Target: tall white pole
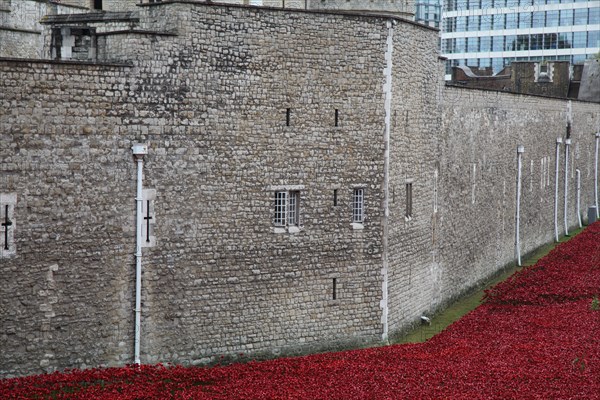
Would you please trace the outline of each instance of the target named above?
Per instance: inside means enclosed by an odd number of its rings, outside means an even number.
[[[143,217],[143,194],[142,190],[143,176],[143,159],[145,154],[147,154],[147,145],[143,144],[134,144],[132,149],[137,165],[137,180],[136,203],[136,249],[135,253],[136,263],[135,307],[135,326],[134,349],[134,364],[140,364],[140,348],[141,326],[141,291],[142,259],[142,251],[143,239],[142,235]]]
[[[136,271],[135,316],[135,335],[134,364],[140,364],[140,347],[141,325],[141,272],[142,250],[142,226],[143,220],[142,201],[142,183],[143,159],[139,158],[137,160],[137,192],[136,201],[137,205],[136,226]]]
[[[568,188],[569,156],[569,150],[571,142],[571,139],[565,139],[565,156],[564,187],[565,187],[564,192],[564,223],[565,235],[569,237],[568,222]]]
[[[522,155],[524,152],[524,147],[520,145],[517,149],[517,184],[516,207],[516,219],[515,240],[515,244],[517,263],[518,266],[521,266],[520,233],[520,209],[521,187],[521,179],[522,159]]]
[[[388,245],[389,227],[389,191],[390,169],[390,140],[392,120],[392,100],[393,88],[392,84],[393,72],[393,66],[394,34],[396,22],[391,20],[386,23],[387,33],[385,58],[386,66],[384,70],[385,80],[383,87],[383,91],[385,95],[384,102],[384,122],[385,126],[383,139],[385,144],[384,155],[384,205],[382,248],[383,248],[381,273],[382,275],[382,297],[379,304],[381,309],[382,339],[383,343],[388,343],[389,327],[389,295],[388,291],[389,279],[389,249]]]
[[[562,138],[556,138],[556,150],[555,185],[554,208],[554,224],[555,238],[555,242],[559,242],[558,219],[558,205],[559,169],[560,145],[562,142]]]

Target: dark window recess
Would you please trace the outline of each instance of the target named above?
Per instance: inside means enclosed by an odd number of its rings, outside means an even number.
[[[337,278],[333,278],[332,283],[333,283],[332,292],[332,299],[335,300],[337,299]]]
[[[290,126],[291,118],[291,110],[292,109],[288,108],[286,110],[286,126]]]
[[[412,183],[407,183],[406,186],[406,211],[405,216],[408,218],[412,217],[413,209],[412,211],[413,206],[412,201],[413,194],[412,193]]]
[[[59,28],[53,28],[52,31],[52,35],[51,39],[52,43],[52,58],[55,60],[59,60],[61,59],[62,37],[61,29]]]
[[[97,10],[102,10],[103,8],[102,0],[94,0],[93,3],[93,8]]]
[[[339,190],[335,189],[334,188],[333,199],[334,206],[337,206],[338,204],[338,191]]]
[[[339,125],[339,110],[337,109],[335,109],[335,127],[338,127]]]
[[[52,58],[56,60],[62,59],[63,50],[68,54],[66,58],[69,59],[86,61],[96,59],[96,43],[95,28],[54,28],[52,31]],[[64,41],[64,37],[71,38],[68,42],[72,39],[71,46],[63,48]]]

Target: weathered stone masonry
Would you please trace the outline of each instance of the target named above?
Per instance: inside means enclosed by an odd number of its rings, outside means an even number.
[[[45,0],[0,0],[0,41],[0,57],[40,58],[44,52],[43,43],[42,28],[40,21],[43,17],[49,14],[66,14],[86,12],[86,9],[73,4],[64,4],[52,3]]]
[[[513,260],[514,204],[516,145],[525,144],[523,249],[527,251],[552,240],[552,184],[543,184],[545,156],[552,176],[554,141],[564,133],[566,101],[443,87],[435,46],[437,32],[399,19],[180,2],[139,7],[139,18],[129,33],[107,34],[98,43],[98,63],[5,59],[0,61],[0,193],[16,195],[14,210],[16,253],[0,259],[1,376],[21,375],[70,367],[125,364],[133,360],[135,213],[136,167],[130,150],[133,142],[149,143],[149,152],[144,161],[144,188],[153,190],[154,245],[143,249],[142,362],[206,363],[222,355],[302,352],[378,341],[409,327],[422,313],[433,311]],[[585,205],[591,204],[593,176],[593,134],[599,119],[595,105],[573,101],[573,159],[582,171]],[[299,233],[279,232],[273,227],[275,191],[299,190]],[[352,193],[357,187],[365,190],[365,219],[361,230],[352,225]],[[406,189],[413,191],[411,216],[406,216]]]
[[[2,303],[13,330],[5,339],[10,348],[30,347],[3,355],[7,374],[25,373],[47,368],[69,365],[121,364],[132,360],[132,321],[135,169],[130,148],[133,141],[149,142],[150,148],[145,164],[144,187],[156,189],[156,247],[144,249],[142,361],[202,362],[222,354],[279,351],[377,339],[381,337],[380,309],[382,164],[383,58],[368,56],[382,52],[386,38],[386,20],[290,12],[283,19],[281,12],[184,4],[148,8],[149,13],[161,12],[180,22],[179,37],[130,34],[120,40],[132,42],[130,54],[138,58],[132,66],[3,62],[4,104],[12,111],[2,117],[3,143],[9,143],[9,156],[3,164],[9,189],[18,193],[19,232],[17,256],[1,262],[10,272],[11,282],[2,289],[12,294],[13,303]],[[298,234],[273,233],[274,186],[301,185],[301,230]],[[364,187],[366,201],[364,230],[351,229],[351,193],[356,185]],[[40,295],[50,265],[59,265],[53,279],[56,297],[52,317],[42,316]],[[330,27],[335,23],[340,33],[354,31],[355,44],[342,51]],[[41,322],[50,319],[46,336],[37,337]],[[48,230],[48,239],[35,242],[25,238],[39,238]],[[339,109],[339,127],[334,126],[334,110]],[[287,109],[291,109],[290,126],[285,126]],[[332,202],[337,188],[338,206]],[[333,278],[337,292],[333,301]]]
[[[441,135],[434,140],[440,166],[437,223],[434,248],[442,266],[441,273],[442,283],[439,287],[440,298],[452,298],[459,294],[463,285],[469,286],[489,273],[515,261],[515,211],[517,146],[524,145],[521,209],[521,228],[522,255],[543,244],[553,241],[554,226],[555,150],[556,138],[566,139],[569,101],[565,100],[490,91],[446,87],[443,91],[440,104],[442,113]],[[575,169],[581,169],[581,212],[587,215],[587,207],[594,203],[594,133],[600,130],[600,111],[597,104],[573,101],[569,174],[568,220],[571,229],[578,224],[576,213]],[[561,237],[564,232],[564,174],[565,146],[561,145],[560,153],[558,225]],[[450,267],[457,273],[447,274]]]

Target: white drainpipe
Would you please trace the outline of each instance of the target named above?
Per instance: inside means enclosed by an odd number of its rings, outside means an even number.
[[[596,211],[597,216],[596,214],[597,219],[600,219],[600,211],[598,208],[598,203],[599,205],[598,198],[598,157],[600,137],[600,132],[595,133],[595,176],[594,191]]]
[[[521,187],[521,179],[522,159],[522,155],[524,152],[524,146],[519,145],[517,149],[517,169],[518,167],[517,176],[517,187],[516,210],[516,221],[515,240],[515,244],[517,260],[517,265],[521,267],[521,261],[520,238],[520,209]]]
[[[138,143],[132,146],[133,154],[137,164],[137,183],[136,204],[137,208],[136,213],[136,249],[135,253],[136,261],[135,315],[135,327],[134,350],[134,364],[140,364],[140,349],[141,315],[141,296],[142,254],[142,247],[143,239],[142,234],[143,214],[142,210],[143,204],[142,184],[143,180],[143,163],[144,157],[147,153],[147,145]]]
[[[386,49],[385,56],[386,66],[384,70],[385,81],[383,87],[383,91],[385,95],[384,102],[384,110],[385,114],[384,119],[385,124],[384,133],[384,142],[385,146],[384,153],[384,205],[383,228],[383,237],[382,244],[383,250],[382,259],[382,298],[380,301],[382,332],[382,341],[388,343],[388,315],[389,311],[388,294],[389,265],[388,250],[389,221],[389,172],[390,146],[392,99],[392,94],[393,40],[395,21],[390,20],[386,23],[387,31]]]
[[[569,160],[569,148],[571,143],[571,139],[565,139],[565,173],[564,175],[565,179],[564,186],[565,184],[564,197],[564,219],[565,235],[569,237],[568,224],[568,180],[569,164],[568,166]]]
[[[559,243],[558,219],[558,197],[559,175],[559,169],[560,145],[562,142],[562,138],[556,138],[556,157],[555,180],[555,185],[554,208],[554,221],[555,241]]]
[[[581,171],[578,169],[576,169],[576,198],[577,196],[576,210],[578,218],[578,222],[579,228],[583,227],[581,215],[580,205],[581,189]]]

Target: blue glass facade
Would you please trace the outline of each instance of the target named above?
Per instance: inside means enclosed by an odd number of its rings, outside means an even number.
[[[496,73],[513,60],[567,60],[573,63],[580,62],[600,51],[600,1],[562,0],[447,0],[442,15],[442,54],[448,58],[448,72],[452,65],[464,64],[477,67],[492,67]]]
[[[441,4],[442,0],[419,0],[415,2],[415,21],[428,25],[433,27],[440,28],[441,18],[441,13],[442,9]]]

